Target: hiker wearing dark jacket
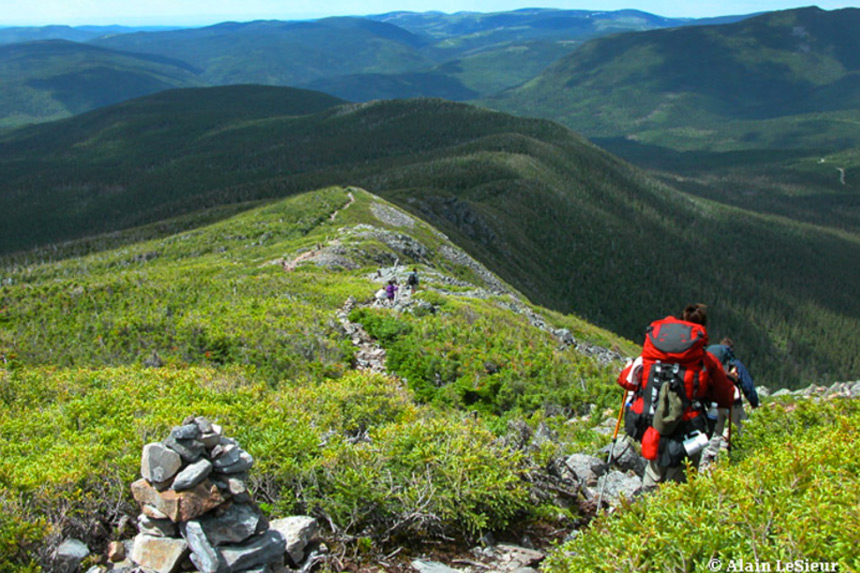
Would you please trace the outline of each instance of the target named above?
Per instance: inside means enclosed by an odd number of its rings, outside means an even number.
[[[729,338],[725,338],[718,344],[712,345],[707,348],[707,351],[714,355],[722,364],[725,371],[737,379],[737,385],[753,409],[759,407],[760,402],[752,376],[744,365],[734,354],[734,346],[733,341]],[[739,396],[735,402],[739,402],[741,400]]]
[[[730,408],[734,399],[734,386],[727,377],[719,361],[705,350],[707,343],[707,306],[700,304],[693,304],[686,307],[678,318],[670,316],[654,322],[648,328],[641,358],[627,365],[619,376],[618,383],[626,389],[634,391],[633,398],[628,404],[624,430],[635,439],[641,441],[643,455],[649,462],[643,478],[643,488],[647,489],[668,481],[682,482],[686,480],[685,467],[687,459],[692,467],[698,467],[704,446],[708,443],[707,432],[706,404],[714,402],[721,407]]]
[[[748,418],[744,409],[742,395],[746,398],[753,409],[759,407],[760,403],[751,374],[741,361],[734,354],[734,344],[730,338],[724,338],[719,344],[708,346],[707,351],[715,357],[721,364],[731,380],[735,384],[734,399],[731,408],[731,422],[735,428],[735,435],[741,435],[744,420]],[[713,461],[718,455],[723,445],[730,446],[728,442],[729,437],[726,425],[729,414],[729,409],[719,408],[717,412],[716,424],[713,431],[709,445],[703,455],[704,460],[708,462]]]

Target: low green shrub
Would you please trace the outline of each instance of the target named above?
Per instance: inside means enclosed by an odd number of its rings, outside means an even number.
[[[501,309],[494,300],[474,300],[448,300],[443,312],[420,318],[405,314],[395,316],[389,309],[358,309],[351,312],[351,319],[362,324],[370,335],[378,340],[387,352],[387,365],[390,370],[407,380],[418,401],[505,418],[530,415],[536,411],[546,409],[574,412],[590,402],[602,407],[609,405],[614,367],[604,366],[573,351],[559,349],[559,344],[551,335],[532,326],[526,317]]]
[[[779,405],[759,410],[748,425],[744,459],[737,464],[722,463],[708,473],[693,477],[689,484],[669,484],[610,515],[601,515],[577,539],[564,545],[550,556],[544,568],[550,571],[586,571],[627,572],[650,571],[685,572],[706,571],[710,560],[719,559],[724,569],[741,571],[741,562],[767,564],[775,571],[779,560],[783,564],[797,560],[838,563],[842,572],[860,569],[858,493],[860,489],[860,458],[854,455],[860,434],[860,407],[851,401],[828,404],[805,403],[787,408]]]

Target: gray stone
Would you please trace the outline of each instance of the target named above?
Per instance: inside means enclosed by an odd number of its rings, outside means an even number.
[[[196,423],[188,423],[173,428],[170,433],[170,437],[179,440],[193,440],[199,437],[202,432]]]
[[[276,531],[270,530],[264,534],[253,538],[242,545],[226,546],[221,548],[221,552],[224,559],[231,571],[240,571],[249,569],[256,566],[278,561],[282,561],[286,548],[286,544],[282,535]]]
[[[178,569],[180,564],[189,554],[188,545],[185,540],[173,538],[155,537],[139,534],[135,538],[131,556],[132,561],[143,568],[149,569],[157,573],[172,573]]]
[[[600,455],[605,455],[608,461],[611,450],[612,454],[611,465],[616,467],[623,471],[632,471],[642,478],[644,474],[647,462],[638,452],[632,440],[627,435],[618,438],[613,449],[613,445],[611,443],[600,450]]]
[[[172,487],[176,492],[193,488],[207,478],[213,469],[212,463],[204,458],[203,458],[189,465],[185,468],[175,477]]]
[[[606,465],[598,458],[584,454],[578,453],[570,456],[566,459],[564,465],[572,474],[573,479],[583,485],[592,485],[597,482],[598,477],[604,473],[606,469]]]
[[[603,491],[603,500],[614,506],[618,504],[622,496],[629,500],[633,498],[640,490],[641,486],[641,479],[618,471],[613,471],[603,476],[599,479],[597,488],[598,492]]]
[[[154,519],[142,513],[138,518],[138,528],[139,532],[148,535],[158,537],[176,537],[178,533],[177,525],[167,517],[160,519]]]
[[[553,331],[554,335],[558,340],[567,345],[572,345],[576,344],[576,340],[572,334],[568,329],[557,329]]]
[[[192,520],[182,525],[183,536],[187,543],[191,552],[190,558],[193,563],[201,573],[226,573],[228,569],[226,562],[207,537],[203,528],[200,522],[196,520]]]
[[[499,566],[498,568],[506,570],[513,570],[525,567],[530,567],[536,565],[545,558],[544,554],[538,551],[514,545],[504,544],[500,544],[495,547],[497,555],[495,559]]]
[[[147,503],[144,503],[141,507],[143,514],[151,519],[156,520],[169,519],[168,516],[159,510],[154,506]]]
[[[316,519],[308,516],[292,516],[286,518],[278,519],[270,522],[269,527],[273,530],[277,531],[284,537],[286,544],[286,551],[292,561],[293,565],[297,565],[303,561],[305,556],[305,550],[310,543],[314,540],[319,529],[319,525]]]
[[[204,434],[213,432],[213,425],[207,418],[203,417],[194,417],[194,423],[198,428],[201,434]]]
[[[441,563],[432,561],[422,560],[413,560],[411,563],[412,567],[420,573],[459,573],[461,570],[451,568]]]
[[[231,444],[222,444],[213,449],[212,454],[212,460],[214,467],[218,469],[235,464],[239,460],[242,449],[237,445]]]
[[[764,386],[757,386],[756,391],[759,397],[761,398],[765,398],[771,396],[771,392],[769,388]]]
[[[218,445],[213,447],[211,453],[211,458],[214,459],[219,457],[223,454],[225,449],[229,446],[239,446],[238,442],[234,439],[221,436]]]
[[[785,388],[784,388],[778,390],[772,394],[772,397],[778,397],[788,395],[792,394],[790,390]]]
[[[82,541],[71,538],[66,540],[57,547],[54,553],[55,567],[58,573],[70,573],[78,570],[82,560],[86,558],[90,553],[89,548]]]
[[[107,555],[109,562],[116,563],[124,561],[126,558],[126,548],[124,544],[120,541],[113,541],[108,544]]]
[[[234,503],[219,516],[206,516],[200,519],[200,524],[207,537],[214,546],[219,546],[229,544],[239,544],[258,532],[258,527],[263,516],[259,509],[252,505]]]
[[[181,457],[178,453],[159,442],[144,445],[141,461],[141,475],[151,483],[163,483],[168,481],[178,472],[181,467],[182,463]]]
[[[850,390],[850,394],[852,398],[860,398],[860,382],[857,382],[852,385]]]
[[[172,434],[165,440],[164,445],[179,454],[183,461],[190,463],[197,461],[202,455],[205,449],[203,443],[195,439],[177,439]]]
[[[229,465],[218,467],[217,471],[223,474],[232,474],[245,472],[253,466],[254,460],[250,454],[240,448],[239,454],[239,458],[236,462]]]
[[[204,433],[198,438],[201,443],[203,443],[206,448],[213,448],[219,444],[221,436],[217,433],[211,432],[213,433]]]
[[[227,482],[227,488],[230,493],[235,496],[246,493],[247,492],[246,477],[245,475],[241,475],[233,474],[228,477]]]

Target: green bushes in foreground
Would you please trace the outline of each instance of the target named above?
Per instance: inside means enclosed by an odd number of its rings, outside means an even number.
[[[709,473],[694,477],[688,485],[670,484],[613,514],[600,517],[585,533],[559,548],[543,567],[549,571],[601,571],[612,572],[665,571],[669,572],[765,570],[742,568],[759,562],[777,571],[777,560],[784,565],[798,561],[839,563],[839,571],[860,571],[860,458],[856,455],[860,434],[860,406],[854,401],[818,404],[776,405],[759,410],[749,425],[745,443],[741,447],[743,460],[733,465],[722,463]],[[718,560],[722,569],[708,569],[712,560]]]
[[[312,384],[271,384],[248,380],[240,369],[119,367],[95,370],[17,367],[0,370],[0,507],[7,509],[0,519],[0,572],[33,565],[23,549],[41,545],[50,536],[75,535],[95,546],[107,542],[121,513],[134,513],[127,487],[138,475],[142,445],[161,439],[187,415],[203,415],[223,425],[226,434],[237,438],[257,461],[250,474],[255,496],[273,516],[310,512],[342,534],[383,540],[417,535],[473,537],[481,531],[505,527],[516,516],[528,516],[528,492],[521,477],[528,468],[520,455],[503,447],[481,422],[415,405],[410,393],[390,377],[352,372],[340,378]]]

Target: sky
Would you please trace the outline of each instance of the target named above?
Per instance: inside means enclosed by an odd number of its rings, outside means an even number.
[[[449,13],[461,11],[494,12],[527,7],[596,10],[636,9],[667,17],[704,17],[745,14],[815,5],[826,10],[860,6],[860,0],[849,1],[829,0],[798,2],[790,0],[287,0],[0,0],[0,26],[85,25],[114,25],[144,26],[157,25],[199,26],[228,21],[248,21],[260,19],[294,20],[343,15],[369,15],[401,10],[421,12],[434,10]]]

